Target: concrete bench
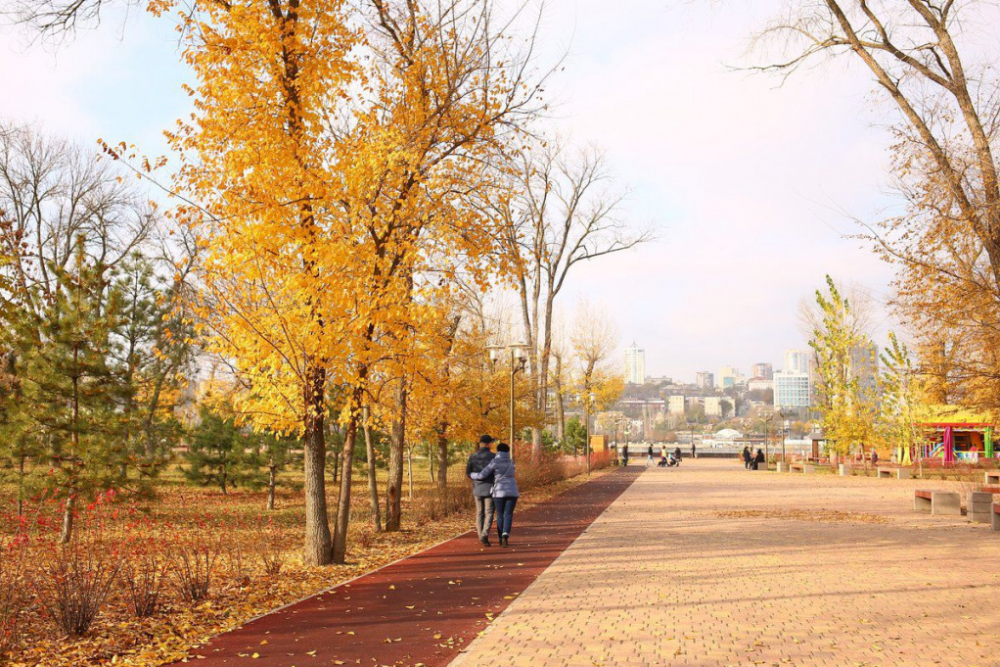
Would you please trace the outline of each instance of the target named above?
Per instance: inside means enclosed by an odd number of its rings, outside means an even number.
[[[914,493],[914,510],[919,511],[928,511],[933,515],[961,515],[961,495],[957,492],[953,492],[926,490],[916,490]]]
[[[838,472],[839,476],[851,476],[851,464],[838,464]]]
[[[800,472],[804,474],[812,474],[816,472],[816,468],[815,465],[807,463],[793,463],[789,465],[789,467],[791,472]]]
[[[1000,531],[1000,504],[992,504],[992,530],[996,531]]]
[[[986,471],[984,474],[984,484],[988,485],[996,483],[994,484],[1000,485],[1000,471]]]
[[[901,467],[897,468],[879,467],[877,470],[877,478],[883,478],[912,479],[912,472],[910,468],[903,468]]]
[[[991,523],[992,519],[991,516],[993,495],[989,490],[968,492],[967,501],[968,516],[970,521],[978,523]]]

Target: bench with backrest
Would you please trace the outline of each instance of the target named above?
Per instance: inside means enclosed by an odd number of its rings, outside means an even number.
[[[934,515],[961,515],[961,495],[957,492],[929,490],[915,490],[914,495],[914,510],[921,511],[928,511]]]
[[[877,478],[886,478],[909,479],[912,477],[912,472],[910,468],[900,467],[877,467]]]
[[[1000,471],[986,471],[984,474],[984,483],[987,485],[994,484],[1000,485]]]
[[[789,470],[792,472],[800,472],[804,474],[811,474],[815,473],[816,469],[814,464],[808,463],[806,462],[790,463],[789,466]]]

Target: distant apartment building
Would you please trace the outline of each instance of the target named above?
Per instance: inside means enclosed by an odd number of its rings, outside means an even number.
[[[704,371],[700,372],[697,372],[695,376],[695,385],[700,388],[705,389],[710,389],[714,388],[715,378],[713,372]]]
[[[732,412],[732,408],[733,404],[732,400],[727,397],[705,397],[703,402],[705,417],[721,417]]]
[[[800,372],[782,370],[773,374],[774,405],[776,409],[795,409],[808,408],[811,403],[811,382],[810,375],[807,370]]]
[[[667,413],[673,415],[681,415],[685,414],[685,409],[686,401],[684,396],[680,395],[672,395],[667,398]]]
[[[722,366],[716,378],[717,388],[724,390],[733,387],[737,385],[737,378],[742,376],[737,369],[731,366]]]
[[[785,351],[784,360],[784,366],[781,370],[786,373],[809,373],[809,368],[810,352],[803,350],[790,349]]]
[[[756,377],[749,380],[747,386],[748,391],[761,391],[772,390],[774,389],[773,374],[772,372],[772,378],[765,379],[761,377]]]
[[[625,350],[625,382],[628,384],[641,385],[645,383],[645,365],[644,350],[637,347],[634,341],[633,345]]]
[[[762,363],[753,364],[751,371],[751,379],[773,380],[773,367],[771,363]]]

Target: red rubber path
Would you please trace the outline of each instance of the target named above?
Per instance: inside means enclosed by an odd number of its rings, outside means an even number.
[[[257,619],[190,652],[188,663],[204,667],[241,665],[245,667],[326,667],[337,665],[436,667],[447,665],[485,626],[525,589],[635,480],[641,468],[620,469],[588,482],[522,512],[515,512],[510,548],[482,548],[472,531],[343,585]]]

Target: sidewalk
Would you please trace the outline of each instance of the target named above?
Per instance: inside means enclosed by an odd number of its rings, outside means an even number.
[[[510,548],[483,548],[471,532],[316,596],[269,614],[190,652],[188,662],[204,667],[235,665],[258,667],[327,667],[331,665],[400,665],[433,667],[446,665],[525,589],[636,479],[639,469],[613,471],[515,515]]]
[[[963,517],[936,517],[912,512],[912,489],[919,484],[932,488],[942,483],[746,472],[736,462],[699,459],[670,470],[650,468],[454,662],[451,667],[723,667],[731,665],[873,667],[998,667],[1000,659],[996,638],[1000,632],[1000,535]]]

